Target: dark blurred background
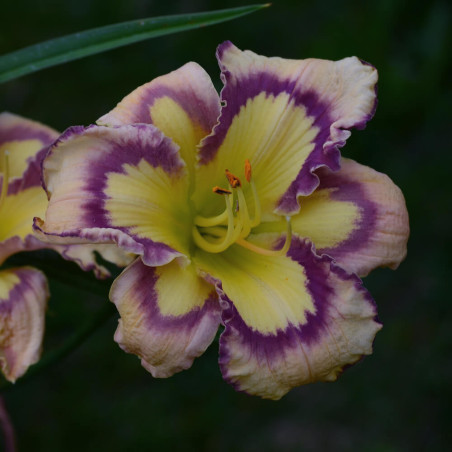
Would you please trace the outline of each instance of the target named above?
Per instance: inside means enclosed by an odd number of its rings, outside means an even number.
[[[218,66],[214,56],[216,45],[229,38],[239,47],[265,55],[299,59],[313,57],[337,60],[354,54],[376,66],[380,72],[378,112],[365,131],[354,132],[342,153],[389,175],[402,188],[407,201],[412,231],[407,259],[396,272],[379,268],[364,280],[377,302],[384,328],[376,337],[374,354],[346,371],[336,383],[321,383],[294,389],[278,403],[238,394],[222,380],[217,363],[217,344],[213,344],[191,369],[166,380],[153,379],[134,356],[124,354],[112,340],[117,320],[113,317],[72,354],[47,371],[7,392],[4,399],[15,427],[20,451],[122,451],[127,450],[260,451],[398,451],[449,450],[452,438],[450,421],[452,365],[450,354],[452,340],[451,299],[447,281],[450,276],[451,184],[450,114],[452,95],[446,79],[450,57],[450,5],[444,0],[317,1],[275,1],[272,7],[228,23],[144,42],[43,71],[0,85],[0,108],[28,117],[62,130],[73,124],[89,124],[106,112],[135,87],[193,60],[204,66],[220,89]],[[203,11],[248,4],[238,1],[227,3],[216,0],[109,0],[43,0],[35,1],[15,0],[1,5],[0,54],[75,31],[127,20],[160,15]],[[54,280],[48,313],[45,352],[60,344],[107,301],[107,290],[104,296],[93,296]]]

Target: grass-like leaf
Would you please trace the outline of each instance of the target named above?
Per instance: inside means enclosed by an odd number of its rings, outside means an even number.
[[[208,12],[156,17],[120,23],[89,30],[69,35],[40,43],[0,56],[0,83],[52,66],[64,63],[146,39],[157,37],[169,34],[198,28],[234,19],[266,7],[270,4],[260,4]]]

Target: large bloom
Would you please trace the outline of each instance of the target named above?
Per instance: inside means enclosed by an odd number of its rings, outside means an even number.
[[[143,366],[158,378],[188,368],[212,341],[221,322],[225,328],[220,338],[220,364],[222,375],[238,390],[277,400],[292,387],[319,380],[334,381],[344,366],[371,352],[374,337],[379,328],[374,303],[358,277],[383,264],[395,268],[405,255],[408,227],[405,204],[401,192],[385,175],[341,157],[338,148],[344,145],[352,127],[362,128],[375,112],[376,69],[353,57],[336,62],[311,59],[299,61],[262,57],[226,42],[217,51],[224,86],[220,100],[207,74],[194,62],[136,89],[94,126],[69,128],[52,147],[44,164],[44,179],[50,202],[44,221],[36,218],[35,229],[53,240],[112,242],[139,256],[114,282],[110,295],[121,316],[115,339],[123,349],[140,357]]]
[[[10,256],[18,252],[49,248],[57,249],[66,259],[74,260],[85,270],[93,269],[98,277],[108,276],[107,270],[96,263],[93,245],[77,245],[55,246],[41,241],[33,235],[32,224],[34,215],[44,215],[47,204],[47,196],[41,185],[41,163],[48,146],[60,135],[56,131],[42,124],[8,113],[0,113],[0,173],[1,177],[0,206],[0,266]],[[46,277],[38,269],[28,267],[0,269],[0,369],[8,380],[12,382],[25,373],[28,367],[39,359],[44,331],[45,308],[49,296]],[[110,245],[102,245],[95,250],[102,252],[104,256],[119,264],[127,264],[123,252],[107,249]]]

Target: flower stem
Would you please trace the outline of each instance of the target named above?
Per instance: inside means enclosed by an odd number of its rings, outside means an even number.
[[[117,312],[113,304],[109,302],[106,302],[94,315],[90,317],[88,321],[77,331],[60,347],[52,351],[45,354],[43,358],[29,369],[27,373],[14,384],[7,382],[0,385],[0,393],[14,388],[29,380],[68,355],[84,342],[86,339]]]

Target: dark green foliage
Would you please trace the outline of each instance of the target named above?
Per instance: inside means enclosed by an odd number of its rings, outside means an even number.
[[[270,8],[232,22],[144,42],[23,77],[0,86],[0,108],[43,122],[61,130],[72,124],[91,124],[134,88],[193,59],[202,65],[220,88],[214,52],[217,44],[226,39],[258,53],[293,58],[315,57],[333,59],[356,55],[378,67],[380,75],[378,112],[365,131],[355,132],[342,153],[389,175],[405,192],[412,228],[408,257],[397,271],[378,270],[364,280],[377,302],[384,327],[375,340],[375,354],[345,372],[335,384],[317,384],[293,390],[277,403],[237,394],[222,380],[217,364],[217,342],[190,369],[167,380],[156,380],[141,368],[136,357],[124,354],[112,340],[117,320],[105,324],[80,348],[57,365],[4,395],[16,429],[20,452],[58,451],[75,452],[140,450],[235,451],[388,451],[447,450],[451,440],[449,416],[451,392],[452,364],[450,353],[452,344],[451,293],[447,290],[450,270],[450,120],[451,90],[446,86],[450,10],[447,1],[391,0],[371,1],[312,1],[280,0]],[[210,10],[234,6],[217,0],[165,1],[79,0],[75,2],[17,0],[2,4],[0,53],[75,31],[142,17]],[[103,296],[84,293],[53,279],[45,351],[57,346],[107,301],[107,287]]]

